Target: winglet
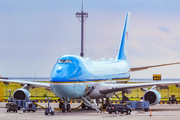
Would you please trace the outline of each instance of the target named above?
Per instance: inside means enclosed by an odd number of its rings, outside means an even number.
[[[128,39],[129,41],[128,36],[129,29],[130,19],[130,12],[127,12],[125,23],[123,32],[121,41],[118,52],[116,57],[116,61],[119,60],[126,60],[127,59],[128,47]]]

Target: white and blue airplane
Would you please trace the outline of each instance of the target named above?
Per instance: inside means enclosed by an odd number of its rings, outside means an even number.
[[[70,111],[70,105],[69,103],[70,99],[82,99],[83,103],[88,106],[92,107],[98,111],[97,107],[90,102],[91,99],[109,98],[113,96],[117,92],[122,91],[122,93],[129,93],[133,89],[140,88],[145,91],[143,98],[145,101],[149,101],[151,106],[159,103],[161,99],[161,94],[157,91],[164,86],[173,85],[180,86],[180,81],[170,82],[141,83],[133,84],[126,84],[130,78],[130,73],[136,71],[142,70],[150,68],[163,66],[170,65],[180,64],[180,62],[165,64],[151,65],[145,66],[131,67],[128,58],[127,60],[128,44],[128,37],[130,18],[130,12],[127,12],[124,28],[121,41],[117,55],[113,61],[112,59],[105,61],[104,60],[98,61],[92,61],[76,55],[65,55],[59,58],[55,64],[50,76],[50,83],[35,82],[16,80],[12,80],[0,79],[0,81],[7,82],[20,83],[25,85],[21,88],[16,90],[13,94],[13,99],[30,99],[30,95],[29,90],[33,87],[43,87],[51,91],[57,96],[64,101],[62,108],[62,112],[65,112],[65,110]],[[146,87],[153,87],[147,91]]]

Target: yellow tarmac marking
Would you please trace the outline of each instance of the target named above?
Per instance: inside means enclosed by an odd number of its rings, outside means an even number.
[[[42,106],[34,102],[33,101],[34,104],[44,109],[46,108]]]

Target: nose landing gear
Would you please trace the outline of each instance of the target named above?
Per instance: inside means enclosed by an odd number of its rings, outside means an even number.
[[[63,113],[67,112],[71,112],[71,108],[69,98],[63,98],[63,101],[65,102],[60,101],[59,106],[59,108],[61,108]]]

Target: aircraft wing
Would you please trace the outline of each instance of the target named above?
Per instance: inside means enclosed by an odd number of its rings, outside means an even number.
[[[161,64],[154,65],[142,66],[131,67],[130,70],[132,72],[146,69],[156,67],[165,66],[169,65],[180,64],[180,62],[175,62],[175,63]]]
[[[38,87],[42,87],[47,89],[50,90],[50,83],[37,82],[25,81],[21,80],[17,80],[13,79],[14,80],[4,79],[0,79],[1,82],[16,83],[25,84],[33,85],[31,86]]]
[[[115,92],[122,91],[129,89],[145,88],[154,86],[155,85],[160,86],[158,87],[172,85],[176,85],[180,84],[180,81],[171,81],[169,82],[158,82],[148,83],[144,83],[128,84],[102,84],[102,85],[99,90],[99,92],[103,94],[107,94]]]

